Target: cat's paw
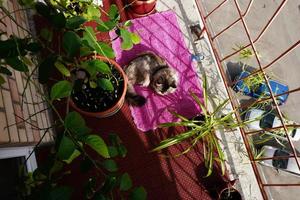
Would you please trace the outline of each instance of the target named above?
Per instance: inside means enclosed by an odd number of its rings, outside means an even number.
[[[143,106],[146,102],[147,101],[145,97],[138,95],[134,97],[135,105],[136,106]]]
[[[133,106],[138,106],[138,107],[142,106],[146,103],[147,99],[145,97],[138,95],[134,95],[136,96],[128,97],[127,99],[128,103]]]

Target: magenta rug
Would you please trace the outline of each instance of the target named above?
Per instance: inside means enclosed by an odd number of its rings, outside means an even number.
[[[159,124],[166,122],[177,121],[177,119],[167,109],[171,110],[188,117],[192,117],[200,113],[201,109],[197,106],[189,95],[190,91],[195,92],[198,96],[202,96],[202,92],[200,88],[200,80],[197,75],[191,60],[191,55],[186,47],[182,33],[177,22],[176,14],[172,11],[167,11],[165,12],[157,13],[146,17],[132,20],[133,24],[130,28],[132,32],[137,32],[141,38],[141,43],[133,47],[133,49],[126,51],[121,50],[120,46],[121,42],[119,39],[113,42],[113,48],[116,53],[116,61],[122,66],[128,64],[136,55],[146,51],[151,51],[163,57],[169,64],[177,70],[180,76],[180,83],[175,93],[165,96],[161,96],[153,92],[150,88],[135,86],[137,93],[147,98],[147,103],[142,107],[131,107],[131,114],[136,125],[140,130],[145,131],[152,130],[158,127]],[[111,38],[115,37],[114,31],[110,33]]]

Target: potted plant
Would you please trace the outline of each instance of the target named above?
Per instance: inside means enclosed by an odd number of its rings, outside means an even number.
[[[76,97],[77,87],[84,91],[84,85],[94,89],[99,88],[112,93],[118,83],[121,87],[121,91],[126,90],[126,77],[116,63],[111,59],[115,57],[113,49],[109,46],[110,41],[99,41],[97,37],[99,32],[107,32],[114,29],[122,40],[122,49],[130,49],[134,43],[139,43],[139,36],[126,30],[132,22],[128,21],[123,24],[119,24],[119,13],[115,5],[111,6],[108,12],[102,11],[109,19],[104,21],[100,19],[101,13],[98,6],[94,5],[91,1],[62,1],[58,0],[39,2],[20,0],[21,5],[27,10],[31,10],[37,14],[43,19],[47,26],[39,31],[37,36],[17,23],[18,27],[26,31],[28,36],[21,38],[17,36],[1,37],[0,44],[1,73],[0,78],[0,84],[4,82],[3,76],[9,76],[13,70],[24,72],[23,76],[26,77],[25,91],[30,85],[36,88],[37,94],[54,114],[55,118],[51,126],[37,129],[44,132],[40,141],[36,144],[34,151],[38,148],[49,129],[57,130],[54,143],[44,163],[40,165],[33,173],[28,173],[21,168],[19,173],[22,174],[20,192],[28,199],[70,199],[74,190],[63,183],[63,179],[72,172],[72,163],[76,160],[82,166],[84,173],[93,169],[93,176],[85,174],[89,177],[85,180],[85,191],[82,198],[93,199],[126,198],[139,196],[141,200],[146,198],[146,193],[143,187],[133,188],[130,176],[126,173],[119,174],[114,157],[125,157],[127,152],[119,137],[111,134],[106,142],[99,134],[93,134],[83,118],[78,112],[70,111],[66,102],[64,111],[60,110],[55,106],[58,101],[65,99],[77,106],[76,102],[71,99]],[[54,81],[49,93],[42,90],[36,79],[36,74],[41,85]],[[8,11],[0,1],[0,10],[13,21],[13,11]],[[91,22],[95,25],[96,29],[84,25]],[[30,123],[31,115],[21,122]],[[54,71],[60,75],[50,77]],[[40,102],[29,102],[37,105]]]
[[[140,40],[137,34],[128,31],[127,27],[131,25],[130,21],[121,24],[119,23],[120,17],[116,6],[112,5],[107,13],[109,20],[103,21],[100,18],[101,15],[99,9],[90,5],[86,5],[86,10],[80,10],[80,14],[76,16],[71,15],[66,15],[65,26],[61,28],[62,40],[62,45],[57,48],[58,54],[52,54],[44,59],[39,68],[39,79],[41,83],[47,82],[48,76],[45,76],[46,67],[42,64],[54,64],[55,68],[67,79],[56,83],[53,87],[51,93],[55,93],[55,91],[63,86],[66,95],[70,96],[68,99],[72,107],[79,112],[85,115],[96,117],[107,117],[116,113],[123,105],[127,88],[127,78],[121,67],[111,59],[115,57],[113,50],[108,44],[97,39],[98,33],[115,30],[117,36],[122,38],[122,49],[129,49]],[[41,40],[46,39],[42,31],[46,29],[41,29]],[[38,13],[44,17],[50,14],[43,12]],[[86,25],[88,21],[92,21],[92,27]],[[70,8],[74,9],[74,6]],[[81,7],[85,8],[83,5]]]
[[[72,91],[70,100],[70,104],[74,109],[83,114],[88,116],[95,117],[107,117],[112,115],[116,113],[122,106],[125,100],[125,96],[127,89],[127,78],[124,72],[117,62],[102,56],[94,55],[86,59],[82,64],[83,67],[75,69],[73,70],[74,78],[74,86]],[[88,66],[90,62],[95,63],[102,62],[102,68],[101,72],[95,73],[94,71],[90,71]]]
[[[203,96],[204,100],[202,101],[198,96],[191,92],[191,95],[194,100],[201,109],[202,113],[192,119],[188,119],[188,118],[177,113],[171,111],[174,116],[175,116],[182,121],[176,122],[164,123],[159,126],[162,127],[171,127],[182,126],[187,128],[187,131],[166,139],[160,142],[157,147],[152,150],[152,152],[161,150],[180,143],[184,141],[188,141],[190,146],[180,153],[172,156],[176,157],[187,153],[200,142],[203,148],[203,154],[205,165],[207,169],[206,178],[212,174],[215,162],[220,170],[220,171],[223,176],[225,173],[225,156],[220,143],[220,140],[216,134],[215,129],[234,129],[238,127],[244,126],[247,121],[239,123],[233,118],[234,111],[229,112],[225,114],[221,114],[229,102],[229,99],[227,99],[217,105],[213,111],[209,112],[207,108],[208,104],[209,97],[207,94],[208,88],[205,73],[202,78],[203,84]]]
[[[241,196],[240,192],[233,187],[226,187],[228,188],[224,188],[219,194],[218,200],[242,200],[242,196]]]
[[[158,0],[126,0],[127,6],[129,6],[128,10],[130,15],[134,18],[136,18],[146,16],[154,13],[155,11],[156,1]]]

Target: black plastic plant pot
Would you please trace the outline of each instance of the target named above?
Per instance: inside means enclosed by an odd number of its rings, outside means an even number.
[[[239,191],[232,187],[228,187],[230,188],[225,188],[220,192],[218,200],[242,200],[242,197]]]

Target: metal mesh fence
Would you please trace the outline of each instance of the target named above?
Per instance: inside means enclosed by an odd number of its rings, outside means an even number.
[[[298,111],[299,106],[300,88],[300,56],[299,40],[300,34],[300,0],[262,0],[258,1],[250,0],[223,0],[215,1],[195,0],[204,25],[203,30],[207,35],[232,104],[233,108],[237,108],[236,116],[239,122],[256,118],[241,130],[251,163],[264,199],[297,199],[297,195],[300,195],[300,163],[297,156],[300,146],[300,115]]]

